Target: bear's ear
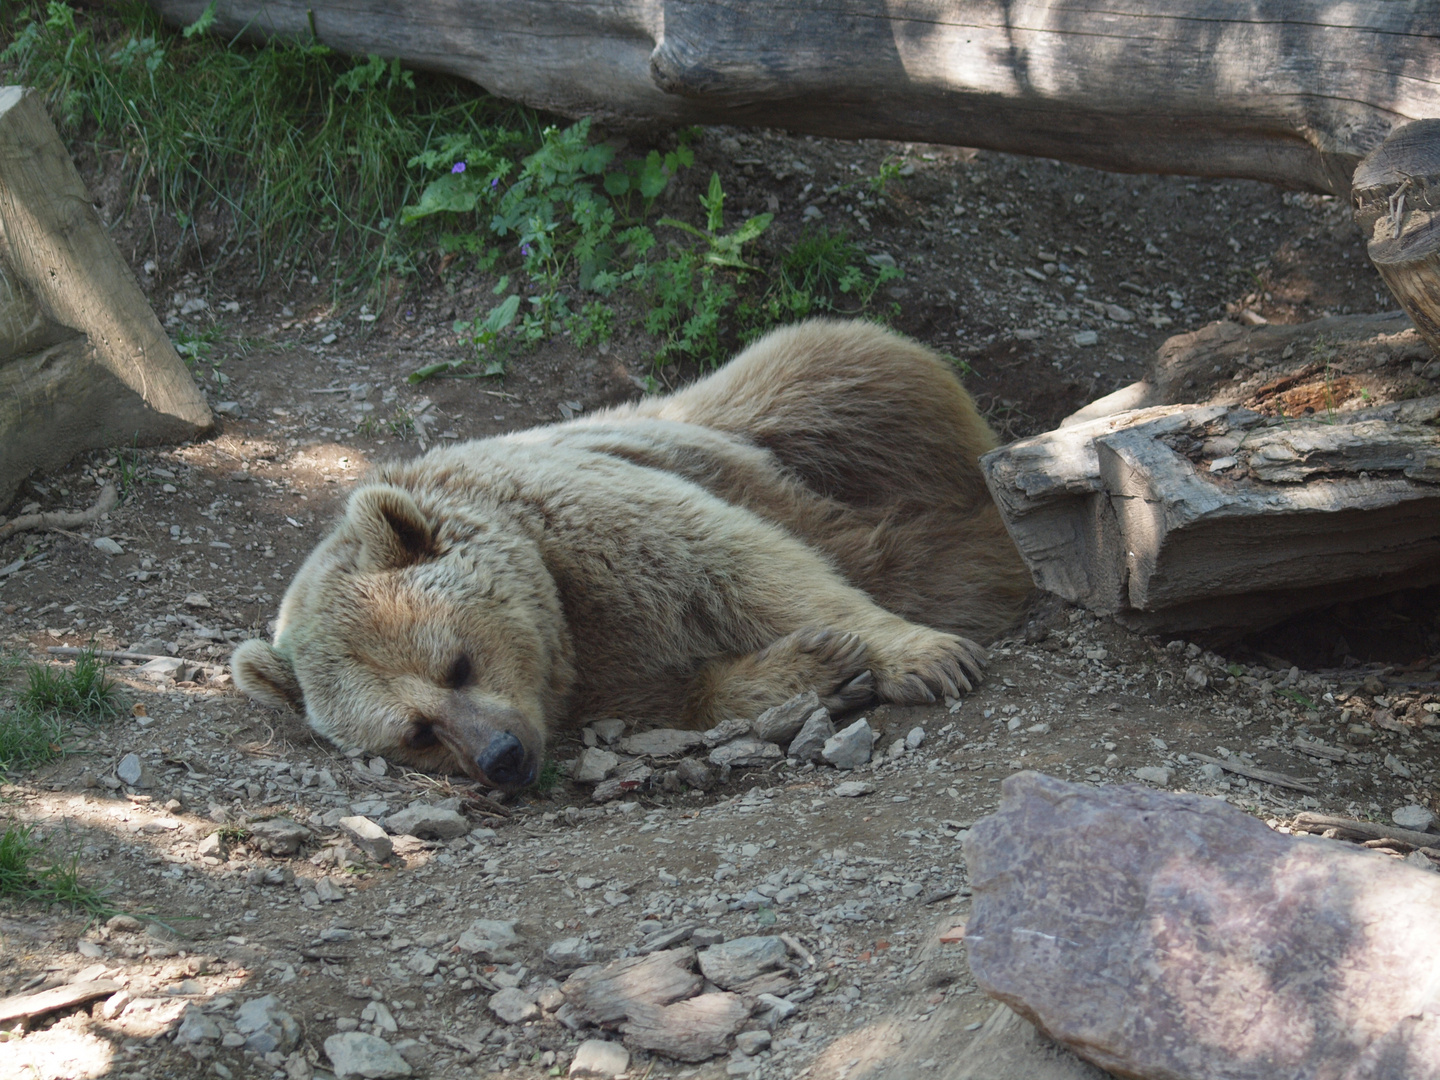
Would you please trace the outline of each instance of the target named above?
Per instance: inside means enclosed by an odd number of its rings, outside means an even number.
[[[351,499],[346,516],[358,533],[362,546],[362,554],[359,561],[362,569],[397,569],[420,561],[434,554],[434,538],[430,525],[409,493],[399,488],[387,485],[379,485],[361,489]]]
[[[232,655],[231,666],[238,687],[247,694],[273,706],[288,706],[297,712],[304,713],[303,694],[291,661],[262,640],[254,639],[241,643]]]

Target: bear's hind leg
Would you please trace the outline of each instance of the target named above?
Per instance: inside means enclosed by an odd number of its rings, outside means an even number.
[[[861,706],[874,698],[874,681],[868,670],[869,649],[857,633],[809,626],[786,635],[757,651],[740,657],[712,661],[699,672],[688,695],[682,715],[683,726],[701,729],[712,727],[726,719],[738,717],[754,718],[766,709],[808,690],[815,690],[825,707],[834,713]]]

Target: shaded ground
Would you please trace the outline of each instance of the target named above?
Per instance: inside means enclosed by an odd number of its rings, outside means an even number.
[[[411,370],[464,354],[449,326],[491,295],[488,277],[427,269],[383,311],[339,309],[319,286],[254,282],[235,261],[211,274],[173,224],[128,219],[115,232],[157,308],[178,335],[214,331],[195,368],[223,419],[214,440],[172,449],[99,452],[27,485],[9,512],[87,506],[102,483],[119,483],[126,499],[96,532],[24,534],[0,544],[0,569],[27,560],[0,580],[0,645],[39,658],[48,646],[87,645],[184,658],[179,680],[114,669],[144,714],[83,735],[70,758],[8,784],[3,795],[60,850],[79,850],[86,880],[110,889],[118,907],[160,919],[141,931],[90,926],[63,911],[9,910],[0,922],[0,994],[102,974],[125,983],[131,1002],[114,1018],[79,1011],[0,1050],[0,1076],[310,1076],[325,1037],[354,1024],[385,1035],[427,1076],[544,1075],[567,1064],[582,1036],[558,1023],[546,986],[566,973],[543,955],[553,941],[583,936],[603,959],[691,926],[735,935],[791,933],[814,958],[792,955],[795,1016],[774,1029],[770,1049],[690,1067],[639,1055],[631,1076],[881,1077],[931,1025],[946,1025],[952,1052],[990,1010],[969,979],[960,946],[936,938],[967,913],[964,830],[995,805],[1001,778],[1022,767],[1095,782],[1130,782],[1139,767],[1169,768],[1172,787],[1222,795],[1278,825],[1302,807],[1380,819],[1409,802],[1435,806],[1436,591],[1347,606],[1258,636],[1223,658],[1186,644],[1144,639],[1052,602],[996,649],[989,681],[957,706],[868,711],[884,762],[845,776],[814,767],[738,770],[718,792],[652,792],[600,806],[568,779],[497,809],[462,788],[335,752],[302,726],[234,694],[223,666],[236,641],[266,633],[286,584],[367,465],[438,443],[545,423],[687,377],[649,367],[654,344],[623,320],[605,347],[562,342],[511,358],[504,379],[406,383]],[[698,142],[694,180],[666,195],[676,208],[693,206],[698,180],[717,168],[740,211],[778,214],[767,243],[782,243],[814,219],[849,227],[868,254],[893,258],[907,276],[890,288],[895,326],[969,364],[968,384],[1006,438],[1042,431],[1085,402],[1138,378],[1166,336],[1248,311],[1277,322],[1392,308],[1339,202],[1244,183],[1114,176],[1048,162],[936,147],[853,144],[712,129]],[[476,832],[445,842],[406,841],[387,866],[370,863],[336,831],[337,818],[459,796]],[[269,991],[300,1022],[300,1043],[268,1059],[215,1038],[185,1045],[166,1035],[189,1002],[232,1029],[240,1002]],[[498,963],[458,946],[472,919],[519,919],[515,958]],[[274,856],[245,838],[257,820],[284,814],[311,830],[296,856]],[[533,990],[546,1009],[537,1020],[507,1025],[486,1009],[490,993],[510,984]],[[1198,754],[1252,763],[1308,780],[1313,796],[1255,783],[1201,762]],[[834,189],[897,153],[906,167],[884,196]],[[120,188],[91,166],[107,221],[120,216]],[[1340,761],[1303,754],[1296,735],[1345,750]],[[836,797],[835,783],[859,777],[876,787],[863,798]],[[137,786],[114,778],[128,752],[145,765]],[[924,744],[891,758],[889,747],[919,726]],[[582,749],[572,733],[554,751],[563,763]],[[124,550],[108,557],[91,543],[103,534]]]

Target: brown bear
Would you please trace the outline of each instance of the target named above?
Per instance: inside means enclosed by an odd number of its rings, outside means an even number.
[[[437,771],[461,770],[491,785],[514,790],[534,781],[549,731],[603,717],[705,728],[731,717],[748,717],[810,688],[834,711],[878,700],[912,705],[958,695],[979,678],[984,653],[970,638],[992,639],[1017,619],[1031,582],[984,486],[977,460],[996,440],[949,366],[929,349],[864,322],[812,321],[770,333],[723,368],[686,389],[548,427],[433,450],[415,460],[381,466],[351,495],[342,520],[301,567],[282,602],[274,645],[248,640],[233,656],[237,684],[261,700],[292,705],[331,740]]]

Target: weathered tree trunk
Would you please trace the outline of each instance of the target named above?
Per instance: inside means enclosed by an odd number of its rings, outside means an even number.
[[[1362,161],[1353,176],[1356,223],[1368,242],[1367,253],[1384,281],[1434,351],[1440,355],[1440,120],[1430,119],[1403,125]]]
[[[1144,631],[1203,632],[1218,640],[1278,622],[1298,611],[1440,580],[1440,396],[1302,420],[1275,418],[1224,405],[1156,407],[1066,427],[1003,447],[981,459],[988,483],[1016,544],[1041,587]]]
[[[38,96],[16,87],[0,87],[0,510],[31,470],[58,467],[83,449],[189,439],[212,425],[211,412],[89,201],[85,189]]]
[[[372,53],[463,76],[502,96],[565,114],[675,124],[702,122],[773,126],[814,134],[938,142],[1052,157],[1110,170],[1243,177],[1345,195],[1356,163],[1402,121],[1440,114],[1440,10],[1431,4],[1398,3],[1340,6],[1321,0],[1258,0],[1241,8],[1209,0],[1100,2],[1089,0],[796,0],[785,5],[739,0],[218,0],[217,30],[310,37],[348,53]],[[210,0],[151,0],[168,20],[184,24],[199,18]]]

